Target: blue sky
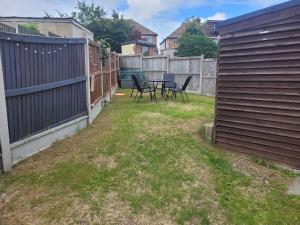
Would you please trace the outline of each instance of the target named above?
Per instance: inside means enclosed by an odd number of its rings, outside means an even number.
[[[159,41],[160,41],[180,25],[184,19],[193,16],[201,17],[203,20],[210,19],[227,19],[257,10],[272,5],[283,2],[286,0],[94,0],[94,3],[103,7],[109,15],[114,8],[128,18],[132,18],[153,30],[159,34]],[[44,10],[54,15],[56,14],[56,9],[62,12],[70,13],[74,8],[77,0],[0,0],[0,16],[44,16]],[[89,3],[93,0],[85,0]]]

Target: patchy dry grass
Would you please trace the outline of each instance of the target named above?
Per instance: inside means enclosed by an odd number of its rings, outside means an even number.
[[[213,98],[197,96],[191,96],[192,102],[188,104],[161,101],[157,104],[151,104],[147,98],[137,104],[131,102],[128,96],[115,96],[114,100],[101,114],[92,126],[67,139],[56,143],[48,149],[16,165],[10,174],[0,175],[0,224],[18,225],[23,224],[151,224],[177,225],[196,224],[250,224],[289,224],[294,225],[300,221],[300,197],[290,196],[284,192],[295,174],[279,169],[264,161],[235,153],[221,151],[211,146],[202,139],[198,131],[202,124],[213,119],[214,103]]]

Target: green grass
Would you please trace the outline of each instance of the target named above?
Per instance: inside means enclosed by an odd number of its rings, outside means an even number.
[[[50,149],[21,163],[14,168],[12,174],[0,175],[0,193],[7,193],[9,198],[0,210],[0,218],[6,224],[30,223],[36,221],[46,224],[65,224],[87,221],[91,224],[127,224],[133,221],[143,221],[147,224],[250,224],[298,224],[300,217],[300,197],[285,195],[286,189],[294,175],[257,159],[240,157],[245,160],[245,166],[237,170],[231,163],[238,159],[208,144],[201,136],[201,128],[204,123],[213,120],[214,98],[191,95],[191,103],[171,102],[160,101],[156,104],[151,104],[148,98],[142,100],[139,104],[133,103],[128,97],[128,90],[121,90],[127,93],[126,97],[116,97],[104,110],[91,127],[85,129],[74,136],[54,144]],[[247,168],[258,172],[251,174],[247,173]],[[38,214],[31,211],[42,209]],[[267,185],[264,179],[268,179]],[[80,201],[80,207],[76,207]],[[13,222],[10,218],[16,218]]]

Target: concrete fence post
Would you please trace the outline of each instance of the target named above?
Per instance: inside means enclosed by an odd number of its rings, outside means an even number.
[[[104,76],[104,65],[103,65],[105,61],[105,59],[104,59],[102,54],[101,47],[100,48],[100,60],[101,58],[100,63],[100,81],[101,95],[104,100],[104,84],[103,86],[104,78],[103,78]],[[104,101],[103,102],[102,104],[104,104]],[[101,105],[103,106],[105,105]]]
[[[201,95],[203,91],[203,73],[204,59],[204,55],[201,55],[200,60],[200,69],[199,84],[199,91]]]
[[[112,52],[110,52],[109,57],[109,70],[110,82],[109,86],[110,85],[109,87],[110,91],[110,101],[112,98]]]
[[[10,144],[8,122],[6,104],[5,94],[4,81],[4,77],[2,64],[1,51],[0,54],[0,145],[2,152],[2,161],[3,171],[6,172],[10,171],[12,167],[12,157]]]
[[[90,113],[91,115],[91,110],[90,93],[90,75],[89,52],[89,41],[90,40],[86,39],[85,48],[85,64],[86,82],[86,94],[88,117],[88,123],[90,124],[92,123],[92,119]]]

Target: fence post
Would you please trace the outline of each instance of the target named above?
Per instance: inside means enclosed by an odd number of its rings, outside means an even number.
[[[7,172],[11,170],[12,166],[12,157],[10,145],[9,134],[9,133],[6,104],[5,94],[4,83],[4,77],[2,64],[1,51],[0,54],[0,146],[2,150],[2,161],[3,171]]]
[[[103,80],[104,72],[103,74],[104,66],[103,68],[104,60],[102,53],[101,47],[101,45],[99,49],[100,51],[100,55],[99,53],[100,57],[100,87],[101,93],[100,93],[102,98],[104,99],[104,95],[103,84],[104,78]],[[103,107],[104,101],[101,101],[103,102],[102,105]]]
[[[204,55],[201,55],[200,60],[200,69],[199,84],[199,89],[201,95],[203,90],[203,89],[202,85],[203,87],[203,73],[204,59]]]
[[[168,55],[166,59],[166,65],[167,63],[166,68],[167,71],[165,72],[169,73],[169,66],[170,60],[170,56]]]
[[[110,88],[109,86],[110,90],[110,101],[112,98],[112,64],[111,66],[112,62],[111,52],[110,51],[109,58],[109,69],[110,83]]]
[[[140,66],[142,72],[143,70],[143,55],[141,53],[140,57],[141,55],[140,60]]]
[[[88,119],[88,123],[91,124],[92,122],[90,114],[91,110],[90,93],[90,75],[89,58],[89,41],[86,37],[85,50],[85,63],[86,81],[86,91],[87,103]]]

